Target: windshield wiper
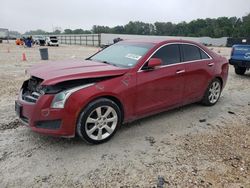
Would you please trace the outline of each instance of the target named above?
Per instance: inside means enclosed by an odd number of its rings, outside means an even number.
[[[118,67],[119,67],[119,66],[113,63],[108,62],[108,61],[94,60],[90,58],[88,58],[85,60],[95,61],[107,64],[112,65]]]
[[[100,61],[100,62],[111,65],[116,66],[118,65],[105,61]]]

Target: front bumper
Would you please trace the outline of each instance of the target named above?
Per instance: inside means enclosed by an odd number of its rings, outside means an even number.
[[[50,42],[49,45],[52,46],[58,46],[59,44],[60,43],[56,43]]]
[[[240,67],[250,68],[250,61],[242,60],[229,59],[229,64]]]
[[[35,132],[36,132],[48,135],[63,137],[74,137],[75,135],[76,116],[73,109],[66,109],[68,108],[60,109],[51,109],[50,105],[53,99],[53,95],[43,95],[38,99],[36,103],[27,102],[23,100],[19,97],[19,99],[15,101],[15,110],[21,121]]]

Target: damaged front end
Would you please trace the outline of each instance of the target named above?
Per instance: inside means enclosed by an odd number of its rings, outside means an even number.
[[[53,85],[43,85],[43,79],[33,76],[31,76],[29,80],[24,81],[18,98],[15,102],[15,109],[16,113],[22,122],[36,132],[48,134],[56,136],[73,137],[75,133],[75,124],[76,119],[74,118],[79,110],[83,106],[78,106],[79,103],[75,100],[72,100],[67,106],[66,102],[70,100],[70,96],[78,91],[92,86],[99,82],[112,78],[112,77],[93,78],[87,79],[72,80],[66,81]]]
[[[31,103],[36,103],[40,96],[44,94],[44,93],[41,87],[41,84],[43,80],[39,78],[33,76],[28,80],[26,80],[23,84],[21,88],[20,96],[22,100]]]
[[[61,97],[65,95],[68,97],[70,93],[74,92],[80,89],[87,88],[85,87],[91,86],[98,82],[113,78],[115,76],[112,76],[97,78],[82,79],[65,81],[54,85],[42,85],[43,81],[43,79],[38,78],[34,76],[30,76],[32,77],[28,80],[26,80],[23,84],[21,88],[21,99],[27,102],[32,103],[36,103],[40,96],[47,94],[55,94],[55,98],[60,98],[60,95],[57,94],[61,94]]]

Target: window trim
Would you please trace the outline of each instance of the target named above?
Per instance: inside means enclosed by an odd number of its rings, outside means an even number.
[[[196,45],[182,44],[180,46],[181,50],[181,54],[183,62],[195,61],[200,60],[204,60],[211,59],[211,57],[202,49],[198,46]],[[198,48],[200,59],[192,60],[184,61],[185,56],[184,55],[184,45],[189,46],[196,46],[194,47]],[[202,59],[202,53],[201,55],[202,51],[209,57],[205,59]]]
[[[162,66],[170,65],[175,64],[179,64],[183,62],[182,57],[182,51],[181,53],[182,50],[180,44],[172,44],[170,45],[166,45],[156,51],[152,57],[163,48],[168,46],[175,45],[177,46],[179,54],[179,61],[178,59],[179,62],[169,64],[165,64],[164,61]]]
[[[206,60],[211,58],[208,54],[204,52],[205,51],[200,48],[199,52],[200,50],[200,55],[202,59],[202,52],[203,52],[209,57],[202,60]]]
[[[188,43],[182,42],[184,43],[178,42],[173,42],[175,43],[170,43],[164,44],[156,49],[149,57],[148,59],[147,57],[147,61],[146,59],[143,64],[139,69],[137,72],[141,72],[148,71],[142,69],[144,66],[152,57],[157,51],[166,46],[176,44],[180,45],[185,44],[188,45],[195,46],[204,52],[209,58],[207,59],[203,59],[188,61],[184,61],[183,59],[183,55],[181,51],[183,49],[180,49],[180,53],[181,59],[182,61],[179,63],[169,64],[171,65],[165,65],[159,66],[159,69],[162,68],[178,65],[191,63],[207,60],[213,60],[213,59],[207,52],[197,45],[196,44]],[[183,48],[180,46],[179,46],[179,48]]]

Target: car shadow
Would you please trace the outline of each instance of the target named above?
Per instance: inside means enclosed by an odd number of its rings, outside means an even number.
[[[190,109],[195,108],[201,105],[198,103],[193,103],[195,104],[191,104],[183,106],[173,109],[165,111],[155,114],[142,118],[139,119],[129,123],[124,124],[120,127],[119,131],[123,131],[127,129],[129,129],[135,126],[141,126],[145,125],[142,123],[147,123],[149,121],[156,121],[160,119],[165,118],[170,116],[174,116],[181,111],[184,111]]]
[[[242,76],[244,79],[244,77],[250,79],[250,71],[249,71]]]
[[[236,77],[244,79],[250,79],[250,71],[248,71],[243,75],[239,75],[235,74]]]

